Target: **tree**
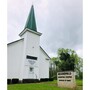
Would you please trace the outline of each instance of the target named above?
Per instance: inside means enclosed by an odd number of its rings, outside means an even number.
[[[82,73],[83,73],[82,69],[82,65],[83,61],[82,63],[83,59],[81,58],[80,58],[74,50],[70,49],[59,48],[58,51],[58,56],[57,57],[53,57],[51,60],[55,63],[56,67],[54,70],[53,76],[57,75],[57,72],[62,71],[75,71],[78,77],[78,78],[82,79],[83,75]],[[55,73],[55,71],[56,71],[56,72]]]
[[[57,75],[59,60],[58,62],[57,57],[55,57],[51,58],[51,59],[49,71],[50,78],[52,78],[57,79]]]
[[[83,79],[83,59],[79,57],[76,63],[76,67],[75,70],[77,74],[77,78],[79,79]]]
[[[60,63],[59,68],[62,68],[59,70],[64,71],[74,71],[75,69],[75,65],[76,57],[75,57],[76,55],[75,51],[70,49],[59,48],[58,51],[58,57],[61,62],[61,65]]]

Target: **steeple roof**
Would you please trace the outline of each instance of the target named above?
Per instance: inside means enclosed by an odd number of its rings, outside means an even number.
[[[31,9],[29,15],[26,22],[25,29],[27,28],[33,31],[36,31],[37,32],[36,22],[35,19],[34,10],[34,6],[32,4]]]

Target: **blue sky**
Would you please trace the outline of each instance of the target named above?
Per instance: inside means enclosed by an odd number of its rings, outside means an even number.
[[[40,44],[47,53],[52,57],[57,55],[57,52],[58,48],[67,48],[74,49],[78,54],[78,55],[82,57],[83,47],[82,49],[83,43],[83,33],[82,12],[82,0],[47,0],[12,0],[8,0],[8,6],[7,10],[8,12],[8,19],[7,26],[8,24],[7,38],[8,36],[7,41],[10,42],[19,39],[19,38],[18,34],[23,30],[26,22],[26,20],[28,16],[32,3],[34,4],[35,15],[36,17],[37,31],[43,33],[41,37]]]

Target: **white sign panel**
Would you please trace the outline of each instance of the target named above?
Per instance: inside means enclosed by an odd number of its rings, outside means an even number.
[[[65,87],[72,88],[76,87],[75,76],[75,72],[69,71],[65,71],[63,72],[58,72],[57,75],[57,82],[59,87]]]

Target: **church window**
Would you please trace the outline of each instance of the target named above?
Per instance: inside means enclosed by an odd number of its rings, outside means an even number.
[[[32,67],[30,67],[30,72],[33,72],[34,70],[34,68]]]
[[[29,59],[37,60],[37,57],[27,55],[26,58]]]

